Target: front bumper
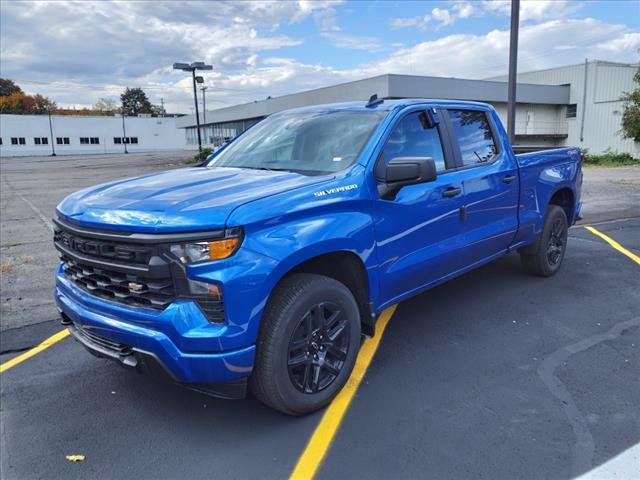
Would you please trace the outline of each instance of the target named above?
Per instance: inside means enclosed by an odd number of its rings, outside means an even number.
[[[117,361],[124,366],[170,379],[174,382],[211,393],[211,385],[232,382],[242,384],[251,373],[255,357],[255,345],[237,349],[220,351],[221,339],[226,334],[226,325],[212,325],[192,301],[177,301],[161,312],[120,305],[90,296],[70,283],[59,268],[56,277],[56,302],[62,314],[72,322],[71,332],[78,341],[94,354]]]

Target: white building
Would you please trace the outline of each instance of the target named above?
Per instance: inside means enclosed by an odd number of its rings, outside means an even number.
[[[557,142],[560,146],[570,145],[588,149],[592,153],[600,153],[608,150],[621,153],[629,153],[636,158],[640,157],[640,144],[630,139],[624,139],[621,134],[621,121],[623,110],[623,103],[620,99],[623,94],[640,87],[634,83],[633,78],[640,65],[594,60],[578,64],[555,68],[521,73],[517,75],[518,82],[551,85],[569,85],[569,102],[559,115],[562,120],[566,120],[567,130],[567,137]],[[531,108],[519,109],[516,115],[516,128],[536,130],[544,127],[544,122],[560,120],[547,113],[541,112],[531,105]],[[492,79],[507,82],[507,76],[500,76]]]
[[[2,114],[0,118],[0,156],[50,155],[54,150],[57,155],[85,154],[123,153],[125,148],[130,152],[142,152],[186,149],[185,133],[176,127],[176,117],[124,117],[124,131],[122,116],[51,116],[51,129],[48,115],[14,115]]]
[[[576,146],[589,149],[590,153],[601,153],[609,149],[613,151],[640,157],[640,145],[630,139],[623,139],[620,133],[622,108],[621,95],[637,87],[632,80],[639,65],[594,61],[588,63],[519,74],[517,92],[515,144],[521,146]],[[482,101],[492,104],[505,124],[507,115],[507,91],[506,76],[485,80],[472,80],[451,78],[388,74],[356,81],[206,112],[206,123],[201,128],[203,143],[216,147],[228,140],[271,113],[291,108],[329,103],[368,99],[374,93],[383,98],[435,98]],[[176,119],[177,127],[185,129],[189,147],[197,144],[196,120],[194,114]]]

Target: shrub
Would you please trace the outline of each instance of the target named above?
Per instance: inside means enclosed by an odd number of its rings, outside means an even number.
[[[207,158],[207,157],[213,153],[213,149],[209,147],[205,147],[199,152],[191,159],[187,160],[186,163],[191,164],[204,162]]]
[[[584,154],[585,154],[584,163],[587,166],[615,166],[636,165],[640,165],[640,160],[633,157],[627,153],[619,153],[608,150],[599,155],[591,154],[585,149]]]

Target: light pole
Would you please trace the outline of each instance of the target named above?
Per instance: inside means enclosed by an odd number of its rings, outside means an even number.
[[[515,124],[516,102],[517,68],[518,35],[519,23],[519,12],[520,0],[511,0],[511,14],[510,37],[509,65],[508,86],[507,124],[507,129],[509,140],[513,144],[515,140]]]
[[[202,150],[202,145],[200,127],[198,104],[196,86],[196,82],[203,83],[204,79],[195,75],[196,70],[210,70],[214,69],[211,65],[207,65],[203,62],[192,62],[191,64],[183,63],[174,63],[173,68],[177,70],[188,71],[192,73],[193,89],[196,120],[197,126],[198,146],[200,153]]]
[[[199,88],[202,92],[203,106],[203,123],[206,129],[206,103],[205,93],[208,88],[208,86],[203,86]],[[205,142],[207,143],[206,140],[205,138]],[[205,129],[205,132],[206,134],[206,130]]]
[[[50,130],[50,134],[51,142],[52,152],[51,156],[56,156],[55,149],[54,139],[53,134],[52,123],[51,110],[51,106],[49,105],[47,109],[48,113],[49,124]]]
[[[206,124],[206,102],[205,93],[208,88],[208,86],[203,86],[199,88],[202,92],[203,104],[203,123]]]
[[[123,105],[122,112],[122,129],[123,133],[122,142],[124,146],[124,153],[127,154],[129,153],[127,149],[126,139],[125,120],[125,116],[124,107]]]

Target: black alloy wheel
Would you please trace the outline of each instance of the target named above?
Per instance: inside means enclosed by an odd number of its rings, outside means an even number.
[[[288,370],[291,381],[297,390],[304,393],[317,393],[328,387],[338,376],[345,363],[349,347],[349,325],[339,306],[331,302],[322,302],[311,307],[300,320],[290,339],[288,349]]]

